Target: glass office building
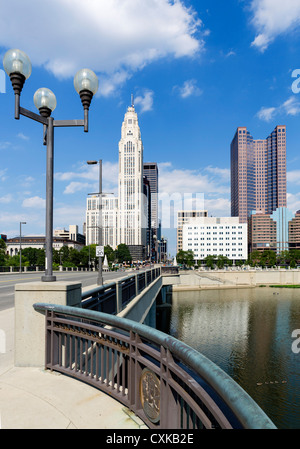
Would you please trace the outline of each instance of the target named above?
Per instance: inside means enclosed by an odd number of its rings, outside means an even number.
[[[246,222],[251,211],[259,211],[265,214],[270,214],[279,207],[286,207],[287,203],[286,194],[286,126],[277,126],[271,134],[265,139],[255,140],[246,127],[239,127],[236,132],[231,144],[231,216],[238,216],[241,222]]]

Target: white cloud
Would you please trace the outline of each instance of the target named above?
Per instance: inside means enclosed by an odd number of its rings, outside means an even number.
[[[226,59],[227,58],[231,56],[235,56],[236,54],[236,52],[232,50],[231,50],[226,54],[225,55]]]
[[[300,210],[300,193],[293,194],[291,193],[287,193],[287,205],[288,209],[294,213],[299,210]]]
[[[10,148],[12,145],[12,143],[8,141],[3,141],[5,142],[0,142],[0,150],[4,150]]]
[[[262,107],[259,112],[258,110],[257,117],[262,120],[269,122],[274,119],[277,115],[290,115],[294,116],[299,114],[300,112],[300,102],[295,98],[297,97],[292,96],[287,100],[283,103],[277,107]]]
[[[0,198],[0,204],[7,204],[11,202],[12,200],[12,196],[11,194],[7,194],[1,197]]]
[[[65,189],[63,193],[66,194],[72,194],[82,190],[85,189],[91,188],[91,184],[87,183],[77,182],[71,182]]]
[[[78,171],[63,172],[59,172],[54,175],[56,181],[66,182],[71,182],[65,187],[64,194],[70,194],[75,193],[78,191],[86,190],[87,193],[93,193],[87,191],[92,189],[96,193],[99,187],[99,164],[91,165],[87,165],[85,162],[78,166]],[[119,168],[118,163],[106,162],[102,162],[102,181],[103,193],[115,193],[118,185],[118,178]],[[82,179],[90,181],[88,182],[81,182]]]
[[[138,96],[134,99],[134,103],[135,105],[139,105],[141,108],[141,112],[151,111],[153,106],[153,95],[154,95],[153,91],[147,90],[145,90],[143,94]]]
[[[288,100],[283,103],[282,108],[286,111],[287,115],[291,115],[294,116],[300,113],[300,102],[295,99],[297,98],[293,97],[290,97]]]
[[[46,203],[45,199],[36,196],[28,198],[27,198],[23,200],[22,207],[29,208],[44,208]]]
[[[29,136],[27,136],[20,132],[21,133],[18,133],[17,137],[19,137],[21,139],[26,141],[29,140]]]
[[[229,182],[230,182],[230,169],[224,168],[226,169],[222,168],[209,166],[205,168],[205,172],[206,171],[219,177],[223,180]]]
[[[7,178],[7,176],[5,175],[7,171],[7,169],[4,169],[0,170],[0,179],[1,181],[5,181]]]
[[[178,91],[181,98],[186,98],[192,96],[198,96],[202,94],[202,90],[197,86],[197,82],[195,79],[191,79],[185,81],[182,86],[175,86],[173,90]]]
[[[221,178],[217,172],[221,170],[223,175],[224,174],[224,169],[213,168],[210,166],[202,170],[198,169],[193,170],[189,169],[174,169],[171,164],[159,164],[159,191],[163,193],[171,194],[178,191],[180,194],[189,193],[203,193],[207,194],[216,193],[228,193],[228,186],[230,182],[230,176],[224,180],[223,176]],[[211,172],[210,176],[204,173],[206,171]],[[226,187],[224,190],[224,183]]]
[[[293,31],[300,25],[300,4],[299,0],[285,0],[283,3],[282,0],[252,0],[251,9],[253,13],[252,22],[256,30],[257,34],[252,44],[254,46],[264,52],[277,36]]]
[[[54,228],[60,229],[63,228],[68,228],[69,224],[74,224],[78,225],[81,233],[81,227],[85,221],[85,212],[86,214],[85,204],[79,207],[67,205],[61,205],[54,208],[53,218],[54,220]]]
[[[203,24],[192,9],[185,6],[181,0],[149,0],[142,2],[138,0],[84,0],[46,0],[42,2],[38,0],[29,0],[25,2],[11,0],[7,2],[1,2],[0,33],[0,45],[7,48],[20,47],[20,36],[22,36],[22,48],[30,57],[33,65],[43,66],[57,77],[73,77],[77,70],[83,67],[89,67],[100,74],[100,80],[104,77],[103,82],[100,86],[101,94],[107,95],[134,73],[153,61],[170,56],[176,58],[187,56],[192,57],[202,50],[204,45],[203,39],[197,36]],[[51,39],[41,39],[40,36],[51,36]]]
[[[263,106],[257,114],[258,118],[264,121],[266,121],[268,122],[272,120],[276,114],[277,110],[275,107],[268,107],[270,108],[264,107]]]
[[[163,228],[171,228],[177,226],[177,211],[182,209],[201,210],[201,209],[208,210],[208,215],[221,216],[230,216],[230,202],[229,198],[230,192],[230,181],[229,170],[211,166],[207,167],[202,170],[176,169],[169,163],[163,163],[159,165],[159,189],[160,211]]]
[[[300,170],[295,170],[287,172],[287,181],[290,183],[297,184],[295,185],[300,185]]]

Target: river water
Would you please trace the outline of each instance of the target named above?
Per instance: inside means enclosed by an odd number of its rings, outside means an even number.
[[[258,287],[240,289],[190,291],[172,292],[172,308],[165,308],[156,325],[159,329],[179,339],[200,352],[214,362],[235,380],[260,406],[279,429],[300,429],[300,353],[293,351],[292,347],[297,349],[300,345],[292,335],[293,330],[300,329],[300,289]]]

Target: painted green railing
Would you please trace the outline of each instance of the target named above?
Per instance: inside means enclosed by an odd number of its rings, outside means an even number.
[[[46,349],[45,368],[66,374],[87,383],[105,392],[126,406],[142,419],[149,428],[166,429],[235,428],[268,429],[276,427],[246,392],[215,364],[198,352],[175,338],[142,324],[126,319],[100,312],[71,307],[39,303],[34,305],[35,310],[45,314],[46,324]]]

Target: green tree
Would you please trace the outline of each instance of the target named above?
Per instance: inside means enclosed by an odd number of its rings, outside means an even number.
[[[132,259],[128,246],[125,244],[119,244],[116,250],[116,258],[119,264],[120,263],[127,262],[131,262],[132,260]]]
[[[70,265],[76,267],[80,265],[81,263],[80,252],[76,249],[72,247],[71,248],[70,246],[69,251],[68,263],[72,264]]]
[[[86,246],[84,246],[80,251],[80,262],[82,266],[88,267],[90,262],[92,266],[93,261],[94,262],[95,262],[96,256],[96,245],[94,244]]]
[[[208,268],[213,268],[216,262],[216,256],[214,255],[209,255],[205,257],[204,260],[205,263]]]
[[[22,257],[24,256],[28,262],[28,265],[31,266],[42,265],[42,267],[45,263],[45,251],[44,249],[29,247],[22,250]]]
[[[106,245],[104,249],[104,253],[107,257],[107,259],[108,263],[112,263],[114,262],[116,258],[116,254],[112,247],[110,245]]]
[[[176,258],[177,262],[180,264],[190,266],[194,265],[194,255],[193,251],[189,250],[187,251],[181,250],[177,253]]]
[[[249,265],[251,265],[253,267],[259,265],[261,257],[261,252],[257,250],[255,250],[251,252],[249,258]]]
[[[259,264],[264,267],[265,266],[273,267],[272,266],[276,265],[276,255],[275,251],[269,250],[264,250],[261,255]]]
[[[218,268],[224,268],[225,265],[232,265],[232,261],[227,258],[226,256],[222,255],[218,255],[217,259],[216,264]]]
[[[0,266],[4,266],[8,258],[8,257],[6,253],[6,244],[4,240],[2,239],[0,239]]]

